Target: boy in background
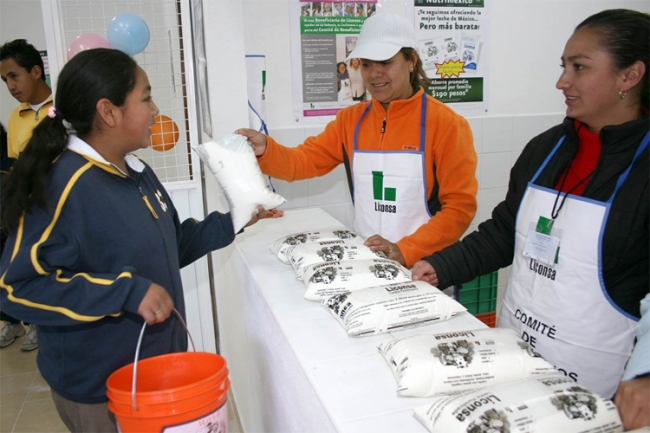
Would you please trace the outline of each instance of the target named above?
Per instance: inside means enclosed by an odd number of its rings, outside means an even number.
[[[48,113],[49,108],[53,106],[52,91],[46,81],[44,63],[38,50],[24,39],[18,39],[6,43],[0,47],[0,76],[7,86],[8,91],[21,104],[12,111],[5,136],[3,127],[1,163],[3,171],[8,169],[12,160],[17,158],[31,137],[32,131]],[[0,334],[0,348],[11,345],[17,338],[26,335],[21,345],[21,351],[30,351],[38,348],[36,329],[33,325],[25,323],[27,330],[21,325],[20,321],[0,311],[0,321],[5,322]],[[4,235],[1,244],[4,246]]]
[[[31,136],[33,130],[47,114],[49,108],[53,106],[52,92],[46,80],[43,61],[38,50],[24,39],[19,39],[5,43],[0,48],[0,76],[5,83],[10,94],[21,104],[11,112],[7,129],[8,137],[8,157],[17,158]]]

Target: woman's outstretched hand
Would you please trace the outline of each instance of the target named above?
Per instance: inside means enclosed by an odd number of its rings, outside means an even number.
[[[396,244],[391,242],[384,238],[376,234],[369,237],[364,243],[364,245],[368,246],[371,250],[376,251],[383,251],[387,258],[396,261],[405,266],[405,259],[402,254],[399,248]]]
[[[412,279],[427,282],[437,287],[439,283],[437,275],[435,270],[432,265],[428,262],[424,260],[419,260],[421,261],[416,262],[412,269]]]
[[[253,129],[247,128],[241,128],[237,130],[234,133],[247,137],[252,146],[256,156],[262,156],[265,152],[267,145],[267,139],[266,135],[259,132]]]

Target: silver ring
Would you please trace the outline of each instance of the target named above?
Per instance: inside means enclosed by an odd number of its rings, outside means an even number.
[[[156,316],[162,313],[162,309],[158,309],[158,310],[154,312],[154,316]]]

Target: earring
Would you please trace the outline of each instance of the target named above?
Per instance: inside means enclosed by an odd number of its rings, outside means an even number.
[[[625,99],[627,94],[627,92],[622,90],[621,91],[620,89],[619,94],[620,99]]]

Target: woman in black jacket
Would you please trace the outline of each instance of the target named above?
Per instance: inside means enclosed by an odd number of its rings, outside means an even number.
[[[564,93],[568,116],[565,121],[531,140],[513,167],[506,199],[495,208],[491,218],[463,240],[415,264],[412,276],[441,287],[463,283],[483,274],[513,264],[499,319],[499,326],[513,328],[542,355],[568,376],[606,397],[611,397],[618,390],[616,402],[626,428],[650,424],[650,355],[641,370],[623,373],[634,346],[636,326],[640,316],[639,303],[649,292],[649,170],[648,65],[649,15],[621,9],[604,11],[588,18],[579,25],[567,43],[562,58],[563,72],[556,86]],[[622,396],[637,388],[637,403],[631,405]]]

